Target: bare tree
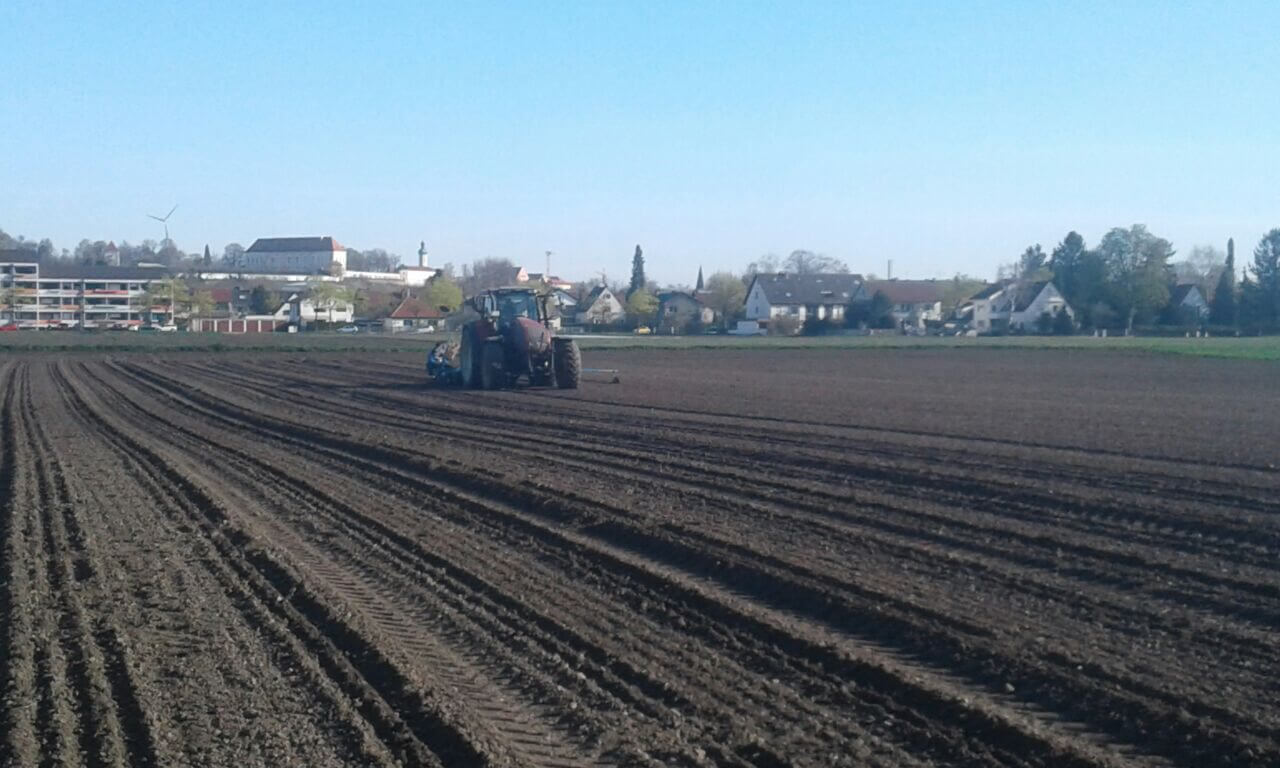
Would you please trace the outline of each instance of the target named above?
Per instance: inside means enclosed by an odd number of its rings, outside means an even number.
[[[1224,268],[1225,254],[1212,245],[1199,245],[1191,248],[1184,260],[1174,263],[1173,267],[1176,280],[1180,283],[1195,283],[1207,295],[1211,294],[1210,288],[1216,284]]]
[[[787,258],[783,264],[784,271],[799,274],[832,273],[847,273],[849,269],[846,263],[836,258],[803,250],[795,250]]]
[[[225,245],[222,260],[222,266],[226,268],[233,269],[242,267],[244,263],[245,248],[241,244],[233,242]]]
[[[781,261],[780,257],[775,254],[769,253],[761,256],[747,265],[744,276],[747,279],[757,274],[761,274],[774,273],[778,272]]]
[[[469,295],[473,295],[477,292],[510,284],[517,267],[511,260],[504,258],[487,258],[474,262],[471,266],[469,277],[464,274],[464,291]]]

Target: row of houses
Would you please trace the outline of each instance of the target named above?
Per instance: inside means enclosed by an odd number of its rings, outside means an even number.
[[[30,329],[87,327],[124,328],[140,325],[152,308],[147,300],[147,289],[152,282],[167,275],[161,267],[126,267],[53,264],[45,265],[30,261],[30,252],[12,250],[0,252],[0,316],[3,322]]]
[[[55,263],[45,264],[30,260],[29,251],[9,250],[0,252],[0,324],[11,324],[23,329],[133,329],[156,320],[168,311],[152,292],[156,284],[173,276],[161,265],[128,267]],[[351,322],[355,308],[348,302],[337,302],[333,306],[317,307],[303,286],[287,292],[270,312],[254,313],[250,303],[250,292],[245,288],[215,287],[211,292],[213,305],[210,317],[192,319],[191,330],[275,331],[291,324],[304,324],[318,321]]]
[[[1051,280],[1026,281],[1004,280],[986,285],[976,293],[949,307],[947,294],[954,284],[945,280],[865,280],[855,274],[824,274],[800,275],[781,273],[755,276],[748,290],[745,311],[747,323],[756,323],[762,331],[779,318],[789,318],[801,324],[810,319],[842,321],[848,307],[867,302],[879,293],[888,303],[888,310],[898,330],[921,331],[932,324],[949,322],[983,335],[1040,330],[1044,321],[1064,316],[1075,322],[1075,311]],[[1204,322],[1209,316],[1209,304],[1199,286],[1189,283],[1172,286],[1165,314],[1169,321]]]

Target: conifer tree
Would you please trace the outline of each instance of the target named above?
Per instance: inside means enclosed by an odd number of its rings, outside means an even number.
[[[640,245],[637,244],[633,258],[631,277],[628,292],[628,296],[637,291],[644,290],[646,285],[646,278],[645,274],[643,253]]]
[[[1226,262],[1215,289],[1210,309],[1210,322],[1219,325],[1232,326],[1236,324],[1237,316],[1236,311],[1234,245],[1233,239],[1228,239]]]

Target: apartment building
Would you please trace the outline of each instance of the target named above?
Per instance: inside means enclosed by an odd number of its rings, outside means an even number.
[[[61,264],[41,264],[31,260],[28,252],[0,251],[0,322],[12,322],[24,329],[85,328],[126,328],[142,324],[151,307],[144,306],[146,291],[151,282],[169,276],[164,268]]]

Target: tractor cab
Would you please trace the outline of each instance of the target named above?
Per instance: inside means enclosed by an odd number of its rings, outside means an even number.
[[[547,298],[530,289],[495,289],[472,297],[472,306],[481,316],[494,324],[496,330],[501,334],[520,318],[525,318],[545,326],[549,325],[549,316]]]

